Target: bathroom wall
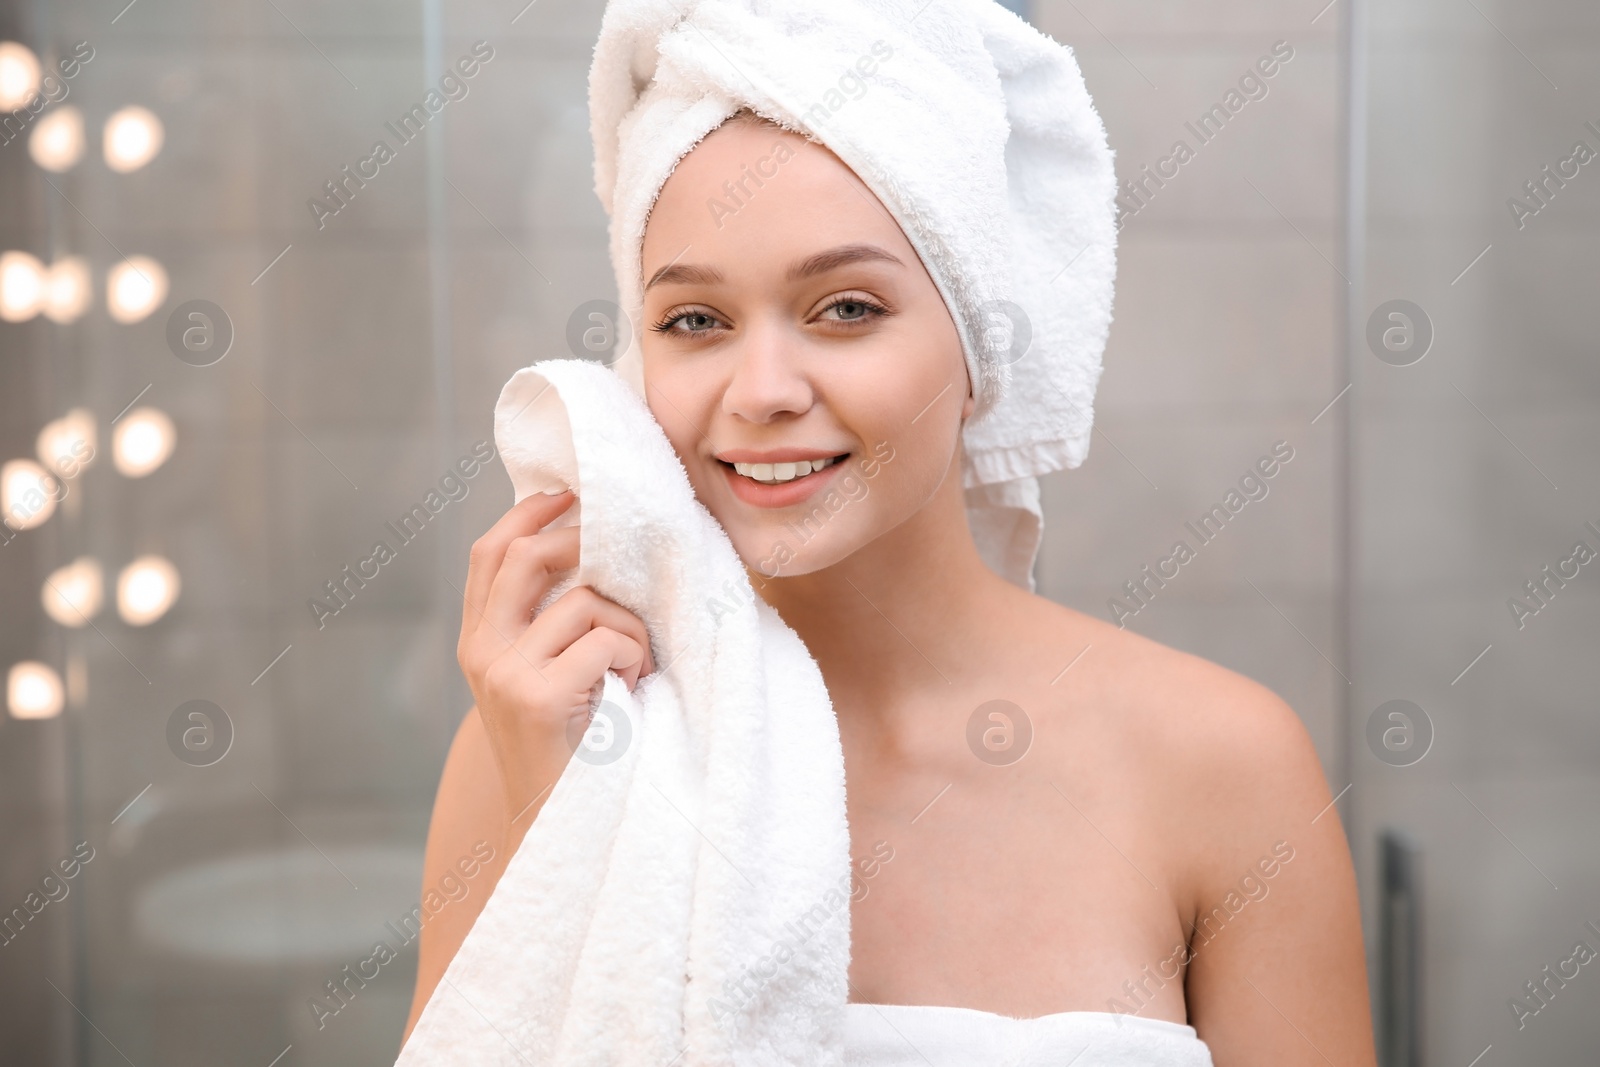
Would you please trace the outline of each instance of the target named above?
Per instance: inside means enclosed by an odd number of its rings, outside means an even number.
[[[1586,1063],[1600,1044],[1591,966],[1568,963],[1579,940],[1600,951],[1600,880],[1593,827],[1599,792],[1595,641],[1600,632],[1600,586],[1577,544],[1600,553],[1600,498],[1595,288],[1600,280],[1600,163],[1578,163],[1577,142],[1600,154],[1600,14],[1591,3],[1371,4],[1365,318],[1394,299],[1413,302],[1433,335],[1431,348],[1380,360],[1358,339],[1354,399],[1356,664],[1362,701],[1352,709],[1354,831],[1361,842],[1392,826],[1420,846],[1423,1053],[1428,1063],[1482,1062]],[[1385,701],[1410,700],[1419,734],[1431,730],[1432,749],[1380,758],[1363,737],[1368,719]]]
[[[1576,142],[1600,153],[1595,84],[1600,25],[1591,4],[1336,3],[1038,4],[1039,24],[1076,47],[1117,149],[1119,178],[1137,180],[1183,139],[1196,151],[1164,185],[1148,182],[1121,234],[1117,305],[1089,461],[1045,482],[1051,536],[1037,574],[1047,594],[1110,619],[1120,592],[1130,628],[1262,680],[1295,706],[1317,744],[1357,860],[1383,1063],[1579,1062],[1600,1038],[1573,955],[1578,941],[1598,950],[1592,822],[1597,794],[1594,723],[1596,596],[1579,542],[1600,553],[1595,469],[1595,231],[1600,187]],[[1122,588],[1179,539],[1198,540],[1185,528],[1278,438],[1293,444],[1296,458],[1169,582],[1135,605]],[[1277,39],[1292,43],[1296,56],[1203,147],[1191,124]],[[1387,832],[1410,844],[1414,895],[1385,892],[1377,842]],[[1389,946],[1402,960],[1405,921],[1417,926],[1415,980],[1385,973],[1385,912],[1407,907]],[[1356,17],[1353,53],[1340,35]]]
[[[1228,0],[1197,4],[1038,3],[1035,18],[1042,29],[1074,46],[1115,148],[1123,216],[1114,318],[1096,404],[1096,431],[1084,466],[1045,479],[1047,542],[1036,572],[1042,592],[1073,607],[1227,666],[1271,687],[1300,713],[1333,779],[1344,761],[1340,723],[1350,672],[1340,621],[1338,509],[1342,474],[1342,410],[1325,408],[1344,386],[1340,324],[1347,283],[1342,271],[1339,11]],[[1220,503],[1222,519],[1201,522]]]

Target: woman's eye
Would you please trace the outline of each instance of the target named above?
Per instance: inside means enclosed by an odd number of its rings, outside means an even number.
[[[713,316],[702,312],[689,311],[669,316],[654,327],[658,332],[676,332],[689,333],[708,332],[717,321]]]
[[[878,306],[867,301],[858,299],[844,299],[835,302],[824,309],[824,316],[836,311],[833,321],[859,321],[882,311]]]
[[[699,334],[713,332],[725,325],[715,315],[701,311],[690,310],[670,313],[651,327],[659,333]],[[868,300],[847,298],[836,301],[824,308],[819,317],[828,321],[845,323],[861,321],[885,313],[885,309]]]

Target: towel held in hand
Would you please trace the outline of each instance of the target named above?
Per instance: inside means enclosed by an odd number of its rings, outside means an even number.
[[[646,624],[657,669],[632,691],[608,670],[592,723],[423,1012],[396,1066],[636,1065],[640,1067],[838,1064],[847,995],[851,871],[839,731],[819,669],[799,638],[754,591],[727,534],[697,499],[667,438],[640,399],[610,369],[576,360],[549,360],[519,371],[504,387],[495,411],[496,441],[517,497],[572,487],[578,499],[557,522],[580,524],[580,566],[545,596],[545,605],[578,582],[636,613]]]
[[[818,667],[799,639],[755,593],[727,535],[694,496],[684,468],[646,406],[638,328],[611,366],[547,359],[513,375],[495,407],[496,440],[519,500],[529,492],[574,489],[578,499],[559,522],[581,522],[580,564],[545,600],[580,582],[638,614],[648,629],[658,671],[630,693],[615,672],[605,673],[592,724],[418,1020],[397,1067],[455,1064],[543,1067],[842,1067],[851,877],[839,730]],[[826,145],[869,187],[897,222],[933,278],[956,325],[977,405],[963,432],[967,518],[982,557],[1003,577],[1030,590],[1042,529],[1038,475],[1080,464],[1087,452],[1115,273],[1115,180],[1110,149],[1072,53],[991,0],[611,0],[604,13],[588,83],[597,193],[610,218],[610,251],[623,310],[637,326],[642,306],[641,245],[650,208],[679,159],[737,109],[746,108]]]

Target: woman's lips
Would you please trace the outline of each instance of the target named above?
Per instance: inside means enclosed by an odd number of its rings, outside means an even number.
[[[849,459],[849,454],[845,454],[822,469],[780,485],[765,485],[738,473],[732,464],[718,461],[733,493],[742,501],[753,506],[772,509],[788,507],[804,501],[822,488]]]

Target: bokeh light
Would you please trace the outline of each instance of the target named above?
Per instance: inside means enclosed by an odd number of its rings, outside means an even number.
[[[31,460],[17,459],[0,466],[0,520],[13,529],[22,530],[37,527],[49,519],[54,512],[58,502],[57,495],[61,490],[58,480],[43,467]]]
[[[74,106],[65,105],[53,109],[38,120],[29,138],[29,151],[32,158],[40,167],[53,172],[64,172],[77,164],[84,154],[86,142],[84,120],[81,112]]]
[[[43,719],[59,715],[64,704],[62,682],[56,671],[47,665],[36,661],[24,661],[12,665],[8,673],[7,688],[7,708],[12,717],[20,719]]]
[[[148,109],[132,104],[112,114],[107,120],[104,130],[104,154],[107,165],[116,172],[127,173],[143,167],[159,153],[164,137],[163,127],[158,117]]]
[[[42,604],[47,614],[59,624],[70,627],[82,627],[100,611],[103,605],[104,588],[103,571],[98,561],[91,557],[83,557],[53,572],[41,588]]]
[[[0,320],[11,322],[27,321],[39,313],[45,298],[45,268],[37,257],[23,251],[8,251],[0,255]]]
[[[97,448],[97,430],[92,412],[85,408],[74,408],[64,416],[49,423],[41,431],[36,442],[36,452],[41,463],[63,477],[71,479],[93,462]]]
[[[2,41],[0,45],[0,111],[11,111],[22,107],[38,89],[40,83],[41,67],[36,55],[26,46],[14,41]]]
[[[165,301],[168,289],[167,275],[163,267],[151,257],[135,255],[126,258],[111,268],[107,278],[107,306],[112,318],[119,323],[130,324],[142,321],[158,308]]]
[[[46,271],[42,310],[45,316],[58,323],[70,323],[83,315],[89,306],[92,294],[92,282],[88,261],[83,256],[67,256],[57,261]]]
[[[132,561],[120,573],[117,586],[117,605],[119,614],[126,624],[137,626],[147,625],[161,618],[177,599],[180,584],[177,570],[167,559],[155,555],[148,555]]]
[[[170,417],[158,409],[149,407],[139,407],[130,411],[119,420],[113,433],[113,461],[117,470],[125,476],[136,478],[146,476],[161,466],[173,452],[175,445],[175,426]]]

